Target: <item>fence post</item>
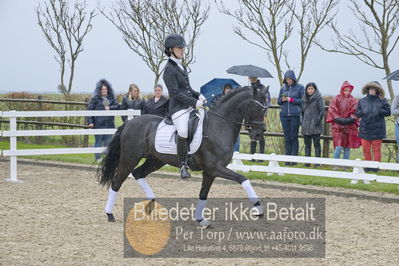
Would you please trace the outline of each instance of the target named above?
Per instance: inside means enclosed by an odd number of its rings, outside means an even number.
[[[17,179],[17,156],[13,155],[14,156],[10,156],[10,178],[6,179],[5,180],[5,181],[17,183],[22,183],[22,181]],[[17,130],[17,121],[16,117],[11,116],[10,119],[10,133],[12,134],[16,134]],[[10,150],[12,151],[16,151],[17,149],[17,137],[15,136],[10,136]],[[12,112],[17,112],[15,111],[9,111]]]
[[[323,157],[325,158],[329,158],[329,154],[330,142],[328,139],[324,138],[323,141]],[[323,136],[330,136],[330,124],[326,122],[326,119],[327,115],[325,115],[324,118],[324,129]],[[328,99],[326,102],[325,100],[325,105],[329,106],[330,102]]]
[[[83,147],[88,147],[89,145],[89,136],[87,135],[86,134],[83,138]],[[87,104],[86,109],[86,111],[90,100],[90,98],[85,98],[85,100],[84,100]],[[87,121],[85,120],[88,118],[84,117],[83,118],[83,122],[86,126],[87,122],[86,124]]]
[[[36,143],[39,144],[43,144],[43,136],[37,136],[36,139]],[[43,108],[43,104],[42,102],[38,102],[38,107],[39,111],[44,111]],[[36,126],[36,130],[42,130],[43,128],[44,127],[40,124],[39,124],[37,125]],[[43,96],[39,95],[38,98],[39,101],[43,99]],[[42,122],[44,118],[40,117],[38,119],[39,122]]]
[[[244,165],[242,161],[240,159],[236,158],[234,158],[235,156],[236,155],[240,153],[236,151],[233,153],[232,165]]]
[[[280,166],[278,162],[279,161],[270,160],[269,163],[269,165],[267,166],[272,167],[280,167]],[[284,173],[278,173],[279,176],[284,176]],[[273,173],[267,173],[267,176],[269,176],[273,175]],[[275,156],[277,154],[273,153],[272,152],[271,156]]]
[[[134,118],[134,116],[132,115],[128,115],[127,118],[127,120],[130,120]],[[134,110],[132,109],[127,109],[130,110]]]
[[[365,172],[363,168],[361,167],[354,167],[353,169],[353,173],[358,174],[364,174]],[[351,180],[351,184],[357,184],[358,182],[358,180]],[[362,180],[364,184],[370,184],[370,181],[368,180]],[[360,161],[362,159],[357,158],[356,161]]]

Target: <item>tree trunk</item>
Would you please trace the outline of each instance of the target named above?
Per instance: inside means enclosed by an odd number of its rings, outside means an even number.
[[[387,80],[387,84],[389,93],[390,95],[391,101],[393,101],[395,97],[395,94],[393,89],[392,82],[391,80]],[[390,68],[388,64],[384,64],[385,74],[388,75],[391,73]]]
[[[157,73],[159,72],[153,74],[155,74],[154,87],[157,83],[158,84],[161,74],[162,73]]]

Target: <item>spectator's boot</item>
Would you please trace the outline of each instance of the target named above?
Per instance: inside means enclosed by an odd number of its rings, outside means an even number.
[[[188,143],[186,138],[182,138],[179,136],[178,135],[177,148],[177,154],[179,162],[180,171],[180,175],[181,179],[188,179],[192,177],[188,171],[187,161],[188,149]]]
[[[305,146],[305,156],[310,157],[311,155],[311,146]],[[305,163],[304,167],[305,166],[306,167],[310,167],[310,164],[309,163]]]
[[[257,142],[255,141],[251,141],[250,144],[250,153],[253,154],[254,154],[256,150]],[[253,162],[256,162],[256,160],[254,159],[250,160]]]
[[[321,157],[321,147],[317,147],[316,149],[315,147],[315,157]],[[314,167],[320,167],[320,164],[314,164]]]

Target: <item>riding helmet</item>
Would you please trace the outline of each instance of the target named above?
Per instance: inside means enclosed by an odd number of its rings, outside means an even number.
[[[186,43],[183,37],[184,36],[182,36],[178,34],[171,34],[166,37],[164,45],[166,50],[167,50],[174,47],[185,47],[186,45]]]

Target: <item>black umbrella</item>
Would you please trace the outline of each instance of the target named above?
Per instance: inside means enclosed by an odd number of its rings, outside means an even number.
[[[384,78],[384,79],[391,80],[399,81],[399,70],[397,70],[393,72]]]
[[[273,76],[265,69],[252,65],[236,65],[238,66],[233,66],[227,70],[227,73],[231,74],[235,74],[243,76],[251,77],[268,78],[273,78]]]

